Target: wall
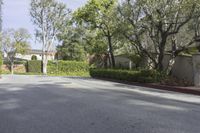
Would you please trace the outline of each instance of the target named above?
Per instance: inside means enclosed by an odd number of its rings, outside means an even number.
[[[192,56],[186,56],[180,55],[175,58],[175,63],[172,69],[172,76],[176,77],[176,78],[190,82],[192,84],[194,83],[194,79],[193,64],[193,60]],[[171,55],[169,54],[167,54],[164,56],[163,65],[165,69],[166,70],[168,66],[170,58],[171,58]]]
[[[129,58],[122,56],[117,56],[115,57],[116,67],[121,68],[130,68],[130,66],[132,62]]]
[[[198,54],[193,55],[192,59],[193,63],[193,67],[194,79],[194,85],[198,87],[200,87],[200,53],[196,53]]]
[[[175,63],[172,70],[172,75],[177,78],[183,80],[185,80],[193,84],[194,82],[194,75],[195,73],[193,67],[193,57],[191,56],[179,56],[175,58]],[[121,66],[125,68],[129,68],[131,60],[126,57],[120,56],[116,56],[115,58],[117,67]],[[164,68],[167,69],[171,56],[170,54],[166,54],[164,57],[163,64]],[[148,58],[143,60],[143,66],[141,67],[147,67]],[[134,67],[134,63],[133,61],[133,65]],[[199,59],[200,61],[200,56]]]
[[[16,54],[16,58],[27,60],[31,60],[31,59],[33,55],[37,57],[37,60],[42,60],[42,55],[36,54],[30,54],[24,55],[20,54]],[[48,60],[54,60],[55,56],[53,55],[48,55]]]
[[[14,72],[17,73],[26,73],[26,66],[24,65],[14,65]],[[2,65],[1,69],[2,67],[2,72],[5,73],[10,73],[10,70],[8,66],[6,65]]]
[[[192,57],[186,56],[179,56],[177,57],[176,57],[174,66],[172,70],[172,75],[178,78],[179,79],[185,80],[190,82],[193,83],[194,83],[194,79],[193,66]]]

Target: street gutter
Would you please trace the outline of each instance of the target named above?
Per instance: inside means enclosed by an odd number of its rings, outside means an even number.
[[[100,78],[95,78],[93,79],[98,79],[108,81],[120,83],[130,85],[144,87],[156,89],[169,91],[182,93],[187,94],[191,94],[200,96],[200,87],[196,87],[190,86],[192,87],[186,87],[172,86],[162,85],[154,83],[139,83],[133,82],[123,81],[110,79]]]

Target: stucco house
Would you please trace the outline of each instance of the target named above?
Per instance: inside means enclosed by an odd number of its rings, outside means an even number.
[[[15,57],[17,61],[18,60],[31,60],[33,56],[36,56],[37,58],[37,60],[42,60],[42,54],[43,54],[42,50],[33,49],[29,51],[25,54],[21,54],[17,53]],[[46,53],[48,60],[54,60],[55,59],[56,51],[54,51]],[[4,59],[5,58],[8,56],[4,55]]]

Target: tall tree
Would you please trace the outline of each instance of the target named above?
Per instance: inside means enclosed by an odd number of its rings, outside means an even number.
[[[2,21],[3,23],[2,14],[2,10],[3,0],[0,0],[0,32],[2,32]]]
[[[25,54],[30,48],[30,46],[28,40],[30,37],[30,35],[26,29],[21,28],[17,30],[11,29],[9,29],[5,31],[4,30],[1,36],[2,44],[1,48],[2,46],[3,51],[6,55],[7,59],[10,63],[10,68],[12,75],[14,72],[13,70],[15,58],[16,54]]]
[[[75,17],[80,21],[78,22],[82,22],[86,23],[86,25],[90,27],[91,30],[97,30],[101,31],[103,35],[107,40],[109,56],[111,60],[111,63],[112,67],[115,67],[115,60],[113,52],[113,37],[116,32],[116,28],[115,21],[116,23],[115,15],[115,11],[117,4],[117,0],[100,0],[102,1],[96,0],[89,0],[85,6],[81,8],[79,8],[75,13]]]
[[[2,20],[2,5],[3,5],[3,0],[0,0],[0,33],[2,33],[2,22],[4,21]],[[0,59],[2,60],[2,51],[0,50]],[[2,40],[0,40],[0,46],[2,45],[1,43],[2,43]],[[2,61],[1,61],[1,63],[0,63],[0,69],[1,69]],[[2,48],[0,47],[0,49]],[[1,71],[1,70],[0,71]]]
[[[42,43],[42,49],[43,53],[42,57],[43,61],[43,73],[46,74],[47,74],[47,66],[48,62],[47,53],[55,50],[55,45],[57,38],[58,33],[59,35],[59,29],[63,27],[68,18],[69,10],[67,9],[65,4],[58,2],[55,0],[31,0],[31,8],[30,12],[32,19],[33,22],[36,28],[36,35]]]
[[[172,56],[172,58],[180,52],[175,47],[172,42],[174,41],[174,37],[178,34],[183,27],[191,21],[196,10],[198,10],[197,4],[197,0],[192,1],[190,0],[162,0],[158,1],[154,0],[126,0],[123,4],[119,11],[125,24],[129,25],[125,31],[124,29],[124,34],[128,40],[132,43],[139,52],[144,54],[150,58],[154,65],[155,69],[162,71],[164,70],[163,61],[165,52],[168,45],[173,45],[170,47],[174,47]],[[192,38],[185,46],[189,46],[195,41]]]
[[[85,48],[85,46],[83,40],[83,34],[87,34],[85,32],[86,30],[80,26],[76,25],[71,18],[70,21],[67,21],[65,27],[60,29],[60,33],[62,33],[58,35],[58,39],[61,43],[61,45],[58,45],[57,48],[57,52],[60,59],[67,60],[75,60],[79,61],[86,60],[86,56],[87,54]]]

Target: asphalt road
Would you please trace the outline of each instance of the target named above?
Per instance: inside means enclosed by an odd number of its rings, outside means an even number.
[[[0,133],[200,133],[200,97],[172,92],[156,90],[148,88],[139,87],[104,81],[87,78],[52,77],[38,76],[4,76],[0,81]]]

